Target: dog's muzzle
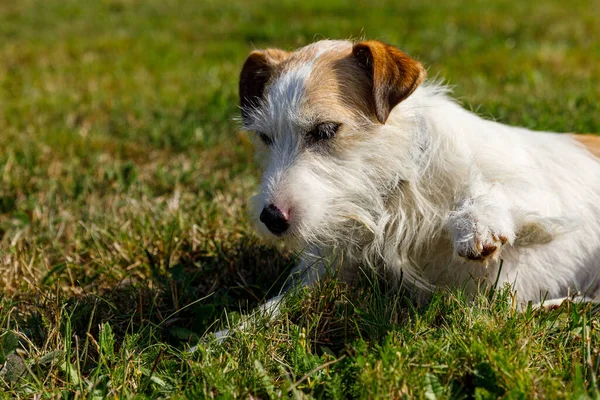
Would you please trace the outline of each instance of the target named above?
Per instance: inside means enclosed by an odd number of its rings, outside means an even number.
[[[264,223],[271,233],[275,235],[280,236],[289,228],[289,223],[288,218],[284,214],[278,207],[273,204],[270,204],[264,207],[260,215],[260,221]]]

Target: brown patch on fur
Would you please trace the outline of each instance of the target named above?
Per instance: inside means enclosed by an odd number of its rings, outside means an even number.
[[[591,134],[572,134],[571,136],[580,143],[584,145],[590,153],[594,154],[596,157],[600,157],[600,136]]]
[[[328,51],[320,55],[316,61],[310,76],[306,83],[306,103],[311,106],[310,113],[320,120],[339,122],[351,120],[356,124],[373,121],[374,108],[371,103],[371,91],[369,81],[351,53],[352,49],[350,42],[348,45],[337,49]]]
[[[408,97],[422,82],[426,76],[426,72],[422,65],[395,47],[376,41],[364,41],[354,45],[352,51],[355,58],[366,73],[372,86],[372,96],[375,107],[376,116],[380,123],[385,123],[392,109],[399,103]]]
[[[288,57],[289,53],[278,49],[254,50],[248,57],[243,66],[240,76],[239,87],[240,105],[242,109],[242,117],[246,118],[249,109],[257,104],[258,101],[262,98],[265,87],[273,75],[274,67],[280,63]]]

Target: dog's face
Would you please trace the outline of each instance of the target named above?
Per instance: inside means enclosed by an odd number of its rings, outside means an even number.
[[[378,140],[393,134],[386,131],[385,124],[392,109],[411,94],[424,79],[425,71],[420,64],[395,48],[376,41],[356,43],[345,41],[320,41],[291,53],[274,49],[252,52],[243,66],[239,88],[243,122],[246,129],[256,133],[264,173],[259,195],[255,198],[256,212],[263,233],[315,243],[334,237],[333,231],[340,232],[340,224],[373,221],[372,213],[381,207],[381,194],[401,178],[390,163],[396,163],[400,157],[381,147],[390,145],[390,140]],[[397,138],[396,143],[402,144],[402,138]]]

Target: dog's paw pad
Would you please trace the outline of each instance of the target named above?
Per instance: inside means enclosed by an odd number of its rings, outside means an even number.
[[[496,245],[492,244],[483,244],[479,241],[477,244],[477,250],[479,251],[475,252],[477,253],[471,252],[466,257],[472,260],[479,260],[487,257],[495,253],[498,248]]]
[[[492,237],[494,241],[498,242],[498,241],[503,245],[507,243],[508,239],[506,236],[493,234],[492,233]]]
[[[492,234],[487,240],[483,240],[477,237],[472,238],[471,240],[463,241],[456,245],[456,249],[458,256],[465,258],[472,261],[480,261],[486,263],[490,260],[498,260],[502,246],[508,242],[508,238],[503,235]]]

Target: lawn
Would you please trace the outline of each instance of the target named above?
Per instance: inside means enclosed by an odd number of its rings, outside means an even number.
[[[210,334],[235,321],[277,291],[297,256],[283,247],[268,244],[255,234],[246,207],[261,177],[252,157],[252,137],[238,128],[237,79],[242,64],[250,49],[270,46],[291,49],[321,38],[371,38],[395,44],[428,66],[429,76],[446,80],[464,106],[486,117],[535,129],[568,132],[600,132],[600,1],[424,0],[356,2],[317,0],[267,2],[167,0],[24,0],[0,2],[0,392],[4,398],[258,398],[281,397],[304,398],[598,398],[600,319],[589,306],[566,306],[551,312],[516,312],[510,308],[510,292],[503,288],[484,291],[472,302],[458,292],[437,294],[429,305],[416,305],[370,271],[351,289],[334,280],[289,296],[280,319],[258,322],[219,345]]]

